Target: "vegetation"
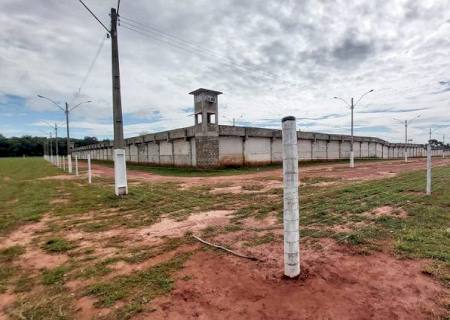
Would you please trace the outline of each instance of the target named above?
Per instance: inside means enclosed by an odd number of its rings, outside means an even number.
[[[281,224],[257,227],[248,226],[248,218],[259,220],[269,217],[276,217],[280,223],[282,219],[282,188],[265,189],[263,181],[255,179],[244,185],[245,192],[238,194],[229,193],[217,194],[210,192],[213,188],[231,186],[230,183],[186,188],[172,182],[130,184],[130,195],[119,199],[112,194],[112,178],[97,178],[91,186],[85,178],[59,179],[60,171],[40,158],[17,159],[0,159],[0,182],[0,203],[0,235],[8,235],[17,230],[27,230],[27,224],[33,224],[34,231],[26,234],[28,242],[3,247],[0,251],[0,292],[14,292],[19,299],[6,311],[13,318],[40,319],[72,319],[77,311],[76,301],[82,297],[93,299],[97,307],[112,308],[108,318],[126,319],[144,310],[149,310],[152,300],[171,291],[177,278],[188,281],[191,277],[178,278],[177,273],[196,250],[191,235],[162,238],[157,242],[148,242],[153,233],[142,231],[165,218],[180,221],[195,213],[212,210],[236,210],[227,225],[205,227],[197,233],[206,238],[228,233],[236,233],[235,242],[225,244],[232,249],[240,246],[242,250],[258,248],[280,241]],[[390,179],[362,182],[323,178],[302,179],[300,188],[301,210],[301,234],[304,245],[321,247],[318,238],[331,238],[364,254],[383,249],[401,257],[431,259],[422,272],[448,283],[450,279],[450,233],[448,229],[450,221],[450,166],[433,168],[433,195],[425,196],[425,171],[410,172]],[[30,252],[52,258],[65,257],[62,264],[51,263],[42,269],[37,269],[23,263]],[[118,273],[124,265],[128,272]],[[80,237],[68,237],[69,232]],[[73,282],[80,284],[73,289]]]
[[[46,137],[34,137],[30,136],[14,137],[7,138],[0,134],[0,157],[19,157],[26,156],[31,157],[38,156],[42,156],[46,147],[51,142],[54,153],[56,149],[55,139],[50,139]],[[75,146],[83,146],[93,144],[98,142],[97,138],[93,137],[85,137],[82,139],[75,139],[71,138],[71,142],[75,143]],[[67,146],[65,138],[59,138],[58,143],[59,155],[66,155]]]

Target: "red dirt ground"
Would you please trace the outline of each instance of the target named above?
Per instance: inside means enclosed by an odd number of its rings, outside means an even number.
[[[198,251],[186,263],[184,268],[177,274],[174,289],[169,295],[154,300],[147,305],[143,313],[136,315],[133,319],[310,319],[438,319],[446,316],[445,304],[449,304],[448,289],[421,271],[430,261],[420,260],[403,260],[383,252],[362,255],[350,248],[336,243],[329,239],[321,239],[319,246],[302,245],[302,279],[288,280],[282,278],[283,262],[282,240],[254,247],[240,247],[237,251],[263,258],[263,263],[239,258],[217,251]],[[95,247],[99,253],[110,254],[102,249],[102,241],[114,236],[123,236],[138,242],[149,244],[164,236],[180,236],[187,231],[198,231],[210,224],[222,225],[227,223],[230,211],[222,210],[192,215],[186,220],[178,222],[166,219],[149,227],[137,229],[119,229],[89,234],[74,230],[67,230],[65,236],[68,240],[78,240],[80,246]],[[363,180],[378,179],[393,176],[405,171],[425,169],[425,159],[414,159],[406,164],[401,160],[357,163],[356,169],[350,169],[347,164],[327,164],[300,166],[300,177],[325,177],[350,180]],[[186,186],[228,184],[224,189],[260,181],[275,186],[276,179],[281,177],[281,169],[234,176],[206,177],[171,177],[136,171],[128,171],[129,180],[153,182],[173,181],[182,183]],[[59,260],[49,260],[41,249],[29,247],[19,261],[23,265],[34,266],[30,270],[60,265],[67,259],[67,255],[55,255]],[[41,222],[24,226],[10,234],[8,238],[0,240],[0,248],[17,244],[28,245],[45,224],[47,216]],[[82,297],[76,301],[76,319],[91,319],[101,316],[108,316],[113,309],[93,307],[96,299],[92,297]],[[111,266],[114,270],[110,277],[134,272],[153,265],[173,256],[176,252],[169,252],[150,259],[140,264],[131,265],[121,262]],[[222,234],[211,241],[236,247],[243,242],[242,236],[249,230]],[[251,220],[245,221],[244,228],[249,229],[257,227],[278,226],[273,232],[279,234],[283,229],[273,217],[264,222]],[[93,168],[94,176],[113,177],[113,168],[95,164]],[[0,295],[0,320],[4,315],[1,308],[14,302],[15,295],[5,294]],[[74,281],[66,286],[73,292],[82,291],[87,282]],[[391,207],[381,207],[370,214],[377,215],[392,214]],[[177,252],[190,251],[203,245],[181,246]],[[450,164],[448,159],[433,159],[433,165]],[[400,212],[400,218],[408,213]]]
[[[324,250],[302,248],[302,269],[306,279],[290,280],[282,279],[282,244],[269,244],[252,250],[260,256],[270,257],[267,262],[255,262],[213,252],[200,252],[189,260],[180,274],[174,290],[169,296],[157,299],[150,304],[156,311],[141,314],[135,319],[308,319],[434,319],[445,314],[445,310],[440,304],[445,297],[446,291],[439,283],[421,273],[424,261],[399,260],[384,253],[377,253],[367,256],[359,255],[346,247],[337,245],[330,240],[323,240]],[[187,280],[183,276],[191,277]]]
[[[426,167],[426,159],[422,158],[412,159],[406,164],[403,160],[375,161],[356,163],[356,167],[352,169],[345,163],[334,163],[326,164],[308,165],[299,167],[300,177],[310,177],[333,178],[347,180],[367,180],[380,179],[395,176],[402,172],[425,169]],[[273,177],[281,177],[282,173],[281,169],[276,169],[272,170],[266,170],[255,173],[228,176],[206,177],[185,177],[163,176],[147,172],[132,170],[128,170],[128,176],[130,180],[137,180],[151,182],[177,182],[182,183],[188,187],[198,185],[209,185],[221,183],[231,183],[234,185],[241,185],[255,180]],[[106,177],[113,177],[113,167],[96,164],[92,166],[93,176]],[[433,158],[433,166],[440,166],[450,164],[450,159]],[[79,166],[85,170],[85,165],[84,163]]]

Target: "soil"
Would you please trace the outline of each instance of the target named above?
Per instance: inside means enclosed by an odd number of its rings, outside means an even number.
[[[345,180],[370,180],[381,179],[394,176],[407,171],[426,169],[426,159],[422,158],[410,159],[406,164],[403,160],[375,161],[356,163],[356,167],[352,169],[345,163],[339,163],[323,164],[299,166],[300,178],[327,178]],[[239,192],[241,189],[234,186],[241,186],[249,183],[249,182],[274,179],[282,177],[282,169],[274,169],[254,173],[229,176],[205,177],[186,177],[164,176],[141,171],[131,170],[127,172],[129,180],[155,182],[176,182],[182,184],[182,187],[187,188],[200,185],[208,185],[229,184],[223,191],[229,188],[229,192]],[[113,168],[102,165],[96,164],[92,166],[92,175],[99,177],[113,177]],[[450,159],[437,158],[433,160],[433,167],[450,164]],[[282,186],[282,182],[275,180],[270,182],[270,187],[274,188]],[[220,192],[221,188],[217,188],[214,192]],[[268,181],[264,181],[266,186]]]
[[[282,225],[273,215],[262,219],[248,218],[242,223],[245,230],[221,234],[208,241],[227,245],[241,253],[261,258],[263,262],[257,262],[232,256],[197,243],[182,246],[147,260],[141,263],[129,264],[122,261],[109,265],[113,270],[105,279],[146,269],[169,259],[182,252],[196,252],[187,261],[184,268],[177,273],[173,291],[166,296],[158,298],[146,305],[143,312],[132,319],[363,319],[433,319],[446,314],[444,306],[448,290],[438,282],[421,271],[430,261],[401,259],[385,252],[362,255],[346,246],[340,245],[329,239],[319,239],[314,246],[302,245],[302,275],[299,279],[289,280],[283,278],[283,242],[278,239],[271,242],[253,247],[242,247],[249,237],[263,235],[256,230],[268,229],[278,236],[282,231]],[[89,233],[74,229],[65,230],[64,238],[76,242],[78,248],[94,248],[96,258],[113,256],[122,249],[106,246],[108,241],[115,237],[124,238],[123,244],[154,245],[162,243],[166,237],[181,237],[188,231],[195,232],[210,226],[222,226],[228,223],[233,211],[228,209],[194,213],[184,220],[179,221],[166,217],[151,226],[133,229],[121,228],[105,231]],[[282,186],[280,168],[245,175],[212,177],[177,177],[161,176],[145,172],[129,171],[128,176],[132,183],[174,181],[187,188],[200,185],[214,186],[212,193],[242,192],[255,193]],[[356,169],[350,169],[347,164],[324,164],[300,167],[300,177],[325,178],[344,180],[369,180],[394,176],[402,172],[425,168],[425,159],[414,159],[406,164],[402,161],[358,162]],[[27,247],[25,253],[18,258],[18,264],[36,274],[39,269],[57,267],[70,259],[64,254],[49,255],[31,242],[45,227],[49,219],[46,215],[40,222],[24,225],[0,240],[0,249],[19,244]],[[112,308],[94,308],[95,298],[81,297],[80,292],[94,280],[72,280],[65,285],[76,297],[76,319],[89,319],[105,317],[123,302],[119,302]],[[407,212],[386,205],[365,214],[374,217],[386,215],[406,218]],[[94,177],[113,177],[113,168],[95,164],[93,168]],[[9,305],[16,299],[15,294],[0,294],[0,306]],[[346,224],[334,227],[333,231],[344,232],[361,226],[355,224]],[[450,164],[448,159],[435,159],[433,165]],[[337,182],[317,182],[312,185],[326,187]],[[254,186],[263,186],[257,190],[244,190],[241,186]],[[88,219],[95,213],[88,212],[82,217]],[[5,318],[0,307],[0,320]],[[68,176],[57,176],[64,180]]]
[[[375,209],[369,212],[363,213],[363,215],[376,218],[378,217],[385,216],[391,216],[399,218],[406,218],[408,214],[404,209],[400,208],[396,208],[389,206],[384,206]]]
[[[376,253],[368,256],[358,255],[350,249],[336,244],[330,240],[323,240],[324,250],[302,248],[302,270],[303,276],[298,279],[284,279],[281,273],[283,269],[282,244],[270,244],[254,248],[255,255],[270,257],[266,262],[256,262],[210,251],[198,253],[186,262],[185,268],[179,273],[174,289],[170,295],[153,301],[150,306],[156,311],[141,314],[135,319],[340,319],[427,319],[444,315],[446,311],[441,305],[447,291],[439,283],[420,272],[426,262],[422,261],[400,260],[383,253]]]

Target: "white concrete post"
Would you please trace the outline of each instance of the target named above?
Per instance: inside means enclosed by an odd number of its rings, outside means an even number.
[[[75,172],[76,176],[79,176],[78,161],[78,157],[79,156],[75,155]]]
[[[350,168],[354,168],[354,151],[351,151],[350,154]]]
[[[89,152],[87,156],[88,168],[88,183],[90,184],[92,183],[92,179],[91,164],[91,157]]]
[[[66,170],[65,161],[65,156],[62,156],[62,166],[64,172]]]
[[[298,179],[298,152],[296,124],[296,120],[294,116],[289,116],[282,119],[283,168],[284,189],[283,198],[283,212],[284,234],[284,273],[286,277],[293,278],[299,276],[300,272],[300,259],[299,236],[299,205],[298,188],[299,184]]]
[[[431,149],[431,145],[432,144],[428,143],[427,148],[427,168],[426,187],[426,193],[427,195],[431,195],[431,185],[432,179],[431,174],[432,166]]]
[[[61,168],[61,164],[60,157],[59,155],[56,155],[56,164],[58,168]]]
[[[127,178],[126,167],[125,150],[123,149],[114,149],[114,161],[115,183],[115,193],[118,197],[120,195],[124,195],[128,194]]]
[[[67,156],[68,164],[68,170],[69,174],[72,174],[72,158],[70,154]]]

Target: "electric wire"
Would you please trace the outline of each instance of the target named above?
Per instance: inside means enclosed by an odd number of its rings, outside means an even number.
[[[99,46],[98,47],[93,59],[87,71],[87,72],[83,78],[83,79],[79,87],[77,94],[78,95],[80,94],[82,89],[89,77],[94,67],[101,52],[104,45],[105,41],[107,38],[108,37],[104,36],[101,41]]]

